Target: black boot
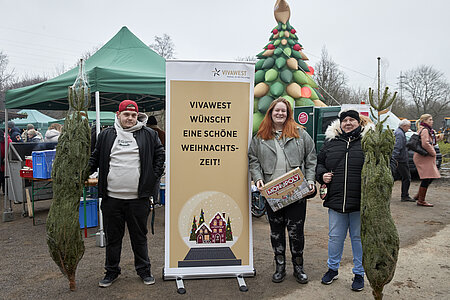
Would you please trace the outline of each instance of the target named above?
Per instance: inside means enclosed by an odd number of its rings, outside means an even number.
[[[295,278],[297,281],[298,282],[302,284],[306,284],[308,281],[308,277],[304,271],[303,266],[303,257],[301,256],[299,256],[292,259],[294,269],[294,273],[293,274]]]
[[[283,255],[277,255],[275,256],[276,270],[272,277],[272,281],[276,283],[279,283],[283,281],[285,277],[286,273],[286,269],[285,256]]]

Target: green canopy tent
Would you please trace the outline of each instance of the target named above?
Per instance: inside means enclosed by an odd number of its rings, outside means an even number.
[[[114,124],[115,120],[115,113],[113,112],[109,112],[104,111],[100,112],[100,124],[103,126],[111,126]],[[96,112],[94,111],[88,111],[88,120],[93,123],[96,119]],[[63,125],[66,118],[62,118],[64,119],[55,120],[48,123],[49,127],[51,123],[58,123]]]
[[[131,32],[125,26],[118,33],[94,54],[85,61],[84,67],[92,93],[99,92],[100,107],[102,111],[116,111],[120,102],[125,99],[130,99],[136,101],[141,111],[154,111],[164,108],[165,86],[165,59],[153,51]],[[78,74],[78,67],[47,81],[30,86],[6,91],[5,108],[24,108],[54,110],[68,110],[67,88],[73,84]],[[95,111],[95,101],[91,101],[91,109]]]
[[[44,132],[40,131],[44,134],[48,127],[49,122],[52,122],[57,120],[44,114],[36,110],[27,109],[23,109],[18,112],[20,114],[26,114],[26,118],[20,118],[9,120],[14,122],[16,127],[20,128],[21,129],[26,129],[27,125],[29,124],[33,124],[36,129],[43,130]]]

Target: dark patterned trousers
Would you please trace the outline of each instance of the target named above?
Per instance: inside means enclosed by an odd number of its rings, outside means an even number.
[[[286,237],[285,233],[287,228],[288,235],[291,254],[294,261],[296,257],[303,258],[304,242],[304,226],[306,214],[306,200],[300,200],[292,204],[275,212],[270,207],[270,205],[266,202],[267,211],[271,232],[271,242],[275,256],[278,255],[285,255],[286,245]]]

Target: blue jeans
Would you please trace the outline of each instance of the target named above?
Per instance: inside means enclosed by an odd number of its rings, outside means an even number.
[[[349,231],[351,240],[354,268],[352,269],[353,273],[364,276],[364,270],[362,264],[362,247],[360,233],[361,223],[359,211],[350,213],[340,213],[330,209],[328,210],[329,216],[329,231],[328,254],[328,261],[327,259],[328,268],[337,271],[339,268],[344,246],[344,242],[347,235],[347,231]]]

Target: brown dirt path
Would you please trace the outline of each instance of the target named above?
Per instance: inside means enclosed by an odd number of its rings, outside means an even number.
[[[164,208],[157,208],[156,232],[154,236],[149,235],[149,246],[153,272],[157,281],[154,286],[144,286],[135,274],[133,266],[133,258],[128,236],[125,237],[121,263],[122,275],[111,287],[104,289],[98,287],[97,283],[103,276],[104,248],[95,247],[95,237],[85,239],[86,252],[77,269],[77,291],[69,292],[68,283],[49,256],[45,238],[45,225],[33,226],[31,219],[21,217],[22,205],[14,205],[14,221],[0,224],[0,299],[146,299],[155,297],[159,299],[210,299],[219,297],[239,299],[297,299],[301,297],[305,299],[371,299],[371,290],[366,279],[366,287],[363,292],[357,293],[351,291],[351,251],[350,242],[346,242],[339,279],[330,286],[320,285],[320,279],[326,270],[327,246],[327,212],[318,198],[309,199],[306,224],[305,269],[311,280],[307,285],[300,285],[292,278],[292,266],[288,264],[288,275],[283,283],[275,284],[270,281],[273,270],[273,257],[270,247],[268,222],[264,217],[253,220],[255,267],[257,271],[257,277],[245,279],[250,290],[246,293],[239,292],[236,279],[219,279],[185,280],[187,295],[177,295],[175,281],[163,281],[161,277],[164,258]],[[385,289],[385,299],[442,299],[449,296],[450,266],[449,226],[450,222],[450,180],[442,179],[432,183],[428,195],[429,201],[435,204],[434,208],[417,207],[414,203],[400,203],[400,182],[395,182],[391,204],[392,213],[399,232],[401,243],[400,257],[394,279]],[[51,201],[41,201],[36,203],[36,214],[38,222],[44,223]],[[411,194],[417,190],[419,182],[415,180],[411,186]],[[97,231],[90,228],[89,233],[93,234]]]

